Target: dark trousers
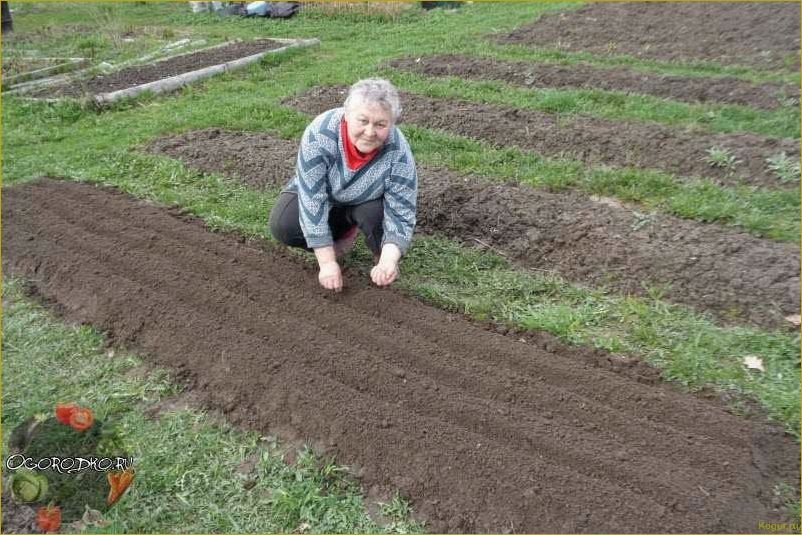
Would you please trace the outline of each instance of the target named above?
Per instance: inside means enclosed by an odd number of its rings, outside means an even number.
[[[328,220],[334,240],[340,239],[352,226],[357,225],[365,237],[366,244],[374,254],[380,254],[383,235],[383,199],[379,198],[362,204],[350,206],[333,206],[330,210]],[[305,239],[300,224],[297,192],[282,192],[271,212],[269,219],[269,224],[272,235],[279,241],[289,246],[302,248],[311,251]]]

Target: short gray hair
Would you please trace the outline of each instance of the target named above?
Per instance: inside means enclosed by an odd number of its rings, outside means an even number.
[[[345,109],[348,110],[358,103],[368,104],[374,103],[379,105],[390,113],[393,122],[396,122],[401,113],[401,106],[399,97],[396,88],[387,80],[379,78],[371,78],[358,81],[351,86],[344,104]]]

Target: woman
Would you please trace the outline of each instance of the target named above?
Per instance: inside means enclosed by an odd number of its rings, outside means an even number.
[[[343,107],[330,110],[316,117],[304,132],[299,149],[295,175],[282,192],[270,215],[270,229],[275,238],[288,245],[314,251],[319,265],[319,282],[326,289],[340,291],[344,285],[337,257],[350,250],[359,231],[364,234],[366,243],[374,255],[374,265],[370,275],[373,282],[379,286],[389,285],[399,276],[398,263],[410,244],[416,220],[417,177],[415,163],[407,141],[395,125],[401,110],[397,90],[386,80],[373,78],[358,81],[350,89]]]

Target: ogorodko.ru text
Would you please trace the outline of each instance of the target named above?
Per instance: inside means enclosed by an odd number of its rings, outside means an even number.
[[[14,471],[23,468],[38,471],[50,470],[59,473],[77,473],[90,470],[99,472],[114,471],[122,471],[133,466],[134,457],[56,457],[58,456],[37,458],[28,457],[22,454],[12,454],[6,460],[6,469]]]
[[[760,521],[762,522],[758,522],[758,529],[765,530],[773,532],[792,533],[799,533],[800,529],[800,523],[774,523],[764,522]]]

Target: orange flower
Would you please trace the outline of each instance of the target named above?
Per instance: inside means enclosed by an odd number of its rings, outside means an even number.
[[[59,530],[61,523],[61,512],[59,506],[48,505],[48,506],[39,508],[37,512],[37,524],[40,529],[45,532],[55,532]]]
[[[77,407],[69,417],[69,421],[68,422],[70,426],[79,431],[83,431],[89,428],[93,425],[94,418],[91,409],[79,407]]]
[[[132,483],[134,476],[134,471],[132,467],[130,467],[123,471],[107,472],[107,478],[110,486],[110,490],[107,499],[107,503],[109,506],[115,503]]]
[[[72,403],[66,404],[57,404],[55,411],[55,416],[58,421],[68,426],[72,415],[78,408],[78,406]]]

